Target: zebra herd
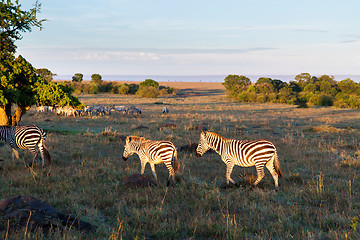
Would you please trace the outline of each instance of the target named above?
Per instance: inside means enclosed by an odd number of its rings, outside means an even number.
[[[241,140],[227,139],[215,133],[207,131],[201,131],[200,138],[196,151],[196,156],[201,157],[207,150],[212,149],[221,156],[222,161],[226,164],[227,168],[226,173],[226,183],[237,184],[231,177],[232,170],[235,165],[243,167],[248,167],[255,166],[257,173],[257,178],[253,185],[256,186],[265,175],[264,168],[266,167],[272,175],[276,190],[278,187],[278,179],[283,176],[280,168],[280,164],[276,148],[274,144],[267,140],[245,141]],[[139,156],[141,164],[141,174],[144,174],[146,164],[149,163],[154,177],[157,180],[155,168],[155,164],[164,163],[169,172],[169,177],[167,183],[168,187],[171,179],[173,187],[175,183],[175,174],[179,169],[179,164],[176,147],[171,141],[157,141],[147,140],[143,137],[131,136],[127,136],[123,153],[123,160],[127,161],[127,158],[136,153]],[[13,150],[13,157],[19,158],[17,149],[28,149],[33,155],[33,162],[40,151],[43,167],[46,159],[48,164],[51,164],[51,158],[49,153],[45,146],[46,133],[39,127],[35,125],[17,126],[12,127],[6,126],[0,126],[0,140],[9,143]],[[39,150],[35,150],[37,145]]]
[[[98,115],[102,116],[108,114],[109,116],[112,112],[116,112],[126,114],[135,115],[142,114],[142,107],[128,106],[130,107],[122,106],[115,106],[111,107],[99,105],[94,105],[96,106],[85,106],[80,109],[77,109],[70,106],[59,107],[47,106],[40,106],[36,107],[36,112],[42,113],[45,112],[54,113],[58,115],[62,115],[67,117],[70,116],[76,117],[77,116],[81,116]]]

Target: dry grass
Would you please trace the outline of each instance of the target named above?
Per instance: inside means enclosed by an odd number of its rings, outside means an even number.
[[[91,236],[81,235],[74,230],[53,234],[52,239],[240,239],[358,239],[360,235],[359,219],[360,207],[360,160],[359,151],[360,129],[360,111],[329,108],[316,108],[302,109],[287,105],[263,104],[242,104],[229,101],[220,88],[207,89],[185,85],[181,88],[183,94],[176,97],[152,99],[143,99],[135,96],[103,95],[79,95],[84,104],[127,105],[143,106],[144,115],[132,116],[118,114],[72,118],[36,113],[32,110],[24,116],[22,124],[38,124],[48,131],[47,146],[53,158],[52,170],[35,167],[37,177],[25,170],[23,164],[11,161],[11,149],[7,146],[1,148],[3,162],[0,180],[2,198],[18,195],[31,195],[49,203],[61,211],[74,214],[98,226],[98,231]],[[139,188],[122,186],[121,178],[140,172],[140,164],[137,156],[132,156],[126,163],[121,159],[125,135],[137,135],[152,139],[165,139],[173,141],[178,148],[199,141],[199,124],[225,137],[237,139],[267,139],[273,141],[278,149],[284,178],[279,181],[279,191],[275,192],[273,180],[268,172],[258,188],[253,189],[249,186],[256,178],[255,169],[235,167],[232,176],[242,186],[224,189],[225,165],[215,153],[207,153],[201,158],[196,158],[195,153],[190,151],[179,151],[180,168],[175,188],[166,188],[168,173],[164,165],[156,165],[159,181],[158,186]],[[168,116],[161,115],[161,109],[165,104],[171,112]],[[27,159],[32,159],[29,153],[21,150],[21,155]],[[33,238],[47,238],[39,233],[34,233]],[[144,173],[152,178],[149,165]],[[160,123],[170,123],[177,126],[168,127]],[[24,233],[12,237],[24,239]],[[149,128],[138,128],[141,124]],[[0,235],[4,239],[3,231]]]

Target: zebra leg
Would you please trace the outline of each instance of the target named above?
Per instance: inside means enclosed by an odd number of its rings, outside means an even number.
[[[167,186],[171,185],[170,184],[170,179],[172,183],[172,187],[176,186],[175,185],[175,177],[174,168],[173,170],[172,166],[170,166],[168,167],[169,173],[169,177],[167,182]]]
[[[253,185],[256,186],[261,180],[265,175],[264,170],[264,166],[263,164],[261,165],[256,165],[257,177],[257,178]]]
[[[19,154],[17,150],[14,148],[12,148],[13,151],[12,156],[12,160],[14,160],[14,155],[16,159],[19,160],[21,160],[19,158]]]
[[[230,182],[236,185],[236,182],[232,179],[231,178],[231,174],[233,170],[234,164],[230,163],[231,164],[227,164],[226,176],[227,184],[228,185],[229,185],[229,181]]]
[[[268,169],[272,176],[274,180],[275,184],[275,187],[277,190],[278,186],[278,175],[275,170],[274,163],[274,155],[266,164],[266,168]]]
[[[153,163],[149,163],[152,171],[152,173],[157,183],[157,175],[155,169],[155,165]]]
[[[140,158],[141,162],[141,175],[143,175],[145,170],[145,168],[147,161],[141,160]]]
[[[30,166],[34,166],[34,162],[38,154],[38,150],[37,152],[35,148],[29,148],[29,150],[33,155],[32,164],[31,162],[32,165]]]

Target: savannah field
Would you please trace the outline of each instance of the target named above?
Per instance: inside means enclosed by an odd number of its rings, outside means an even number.
[[[77,95],[85,105],[133,105],[143,108],[143,114],[135,116],[118,113],[102,116],[63,117],[48,113],[36,113],[34,107],[23,117],[21,125],[37,124],[48,132],[46,143],[53,160],[51,167],[41,168],[40,159],[31,172],[22,162],[11,161],[11,149],[7,144],[1,147],[0,195],[2,199],[18,195],[35,197],[53,206],[60,211],[74,215],[97,226],[96,233],[83,234],[73,229],[53,232],[51,236],[38,232],[31,233],[22,231],[8,235],[0,231],[0,239],[306,239],[360,239],[360,111],[352,109],[339,109],[331,107],[311,108],[298,108],[292,105],[270,104],[242,104],[226,98],[223,86],[219,83],[163,83],[159,84],[179,88],[178,96],[151,99],[111,94]],[[232,177],[240,186],[225,187],[225,165],[218,154],[209,151],[198,159],[194,151],[185,147],[198,142],[202,126],[227,138],[247,140],[264,139],[272,141],[277,148],[284,177],[279,180],[279,191],[274,191],[274,182],[269,172],[265,169],[265,176],[257,188],[250,187],[256,178],[255,167],[245,168],[235,166]],[[124,138],[129,135],[135,135],[154,140],[170,140],[177,146],[180,165],[175,187],[166,187],[168,172],[164,164],[156,165],[158,184],[146,187],[133,187],[122,184],[124,178],[140,172],[140,162],[137,155],[131,156],[126,162],[122,160]],[[20,156],[29,162],[33,156],[27,151],[20,150]],[[169,115],[162,115],[161,110],[164,105],[170,110]],[[147,164],[145,175],[153,179],[150,168]]]

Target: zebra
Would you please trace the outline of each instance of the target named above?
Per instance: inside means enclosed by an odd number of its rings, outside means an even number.
[[[167,186],[169,186],[171,178],[173,187],[175,184],[175,174],[179,169],[179,164],[177,156],[177,152],[176,148],[172,142],[168,141],[157,141],[147,140],[143,137],[131,136],[126,137],[126,143],[124,149],[123,156],[123,160],[126,161],[128,157],[129,157],[135,153],[139,156],[141,164],[141,174],[144,174],[146,163],[149,163],[154,177],[157,183],[157,177],[155,169],[155,165],[163,162],[166,166],[169,172],[169,177],[167,182]]]
[[[162,110],[162,114],[168,114],[169,112],[169,111],[167,107],[163,107]]]
[[[264,165],[269,170],[274,180],[276,190],[278,187],[278,178],[283,176],[280,167],[280,165],[276,148],[270,141],[264,140],[247,141],[227,139],[215,133],[206,131],[201,131],[200,139],[196,151],[197,157],[200,157],[210,148],[216,151],[220,155],[222,160],[227,166],[226,176],[227,184],[231,183],[236,184],[234,180],[230,178],[234,165],[245,167],[250,167],[255,165],[257,173],[257,178],[253,185],[256,186],[264,176]]]
[[[46,132],[41,128],[35,125],[29,125],[27,126],[12,126],[14,127],[6,126],[0,126],[0,141],[3,141],[9,143],[13,150],[12,157],[14,160],[14,155],[18,161],[19,157],[18,149],[28,149],[33,154],[33,158],[32,163],[36,158],[40,150],[42,161],[43,168],[45,164],[45,159],[50,166],[51,162],[51,157],[48,151],[45,146]],[[36,145],[38,146],[39,150],[36,150]]]

